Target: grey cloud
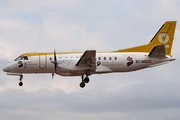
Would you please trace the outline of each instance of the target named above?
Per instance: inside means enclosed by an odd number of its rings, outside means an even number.
[[[28,93],[21,90],[17,90],[9,89],[3,92],[0,92],[1,100],[0,99],[1,111],[6,110],[5,114],[6,112],[12,111],[15,113],[19,110],[30,111],[36,111],[39,117],[43,113],[47,113],[48,118],[48,112],[57,112],[61,113],[66,112],[72,113],[75,112],[83,114],[100,113],[105,113],[110,111],[113,113],[119,112],[119,113],[123,112],[128,113],[135,113],[138,111],[145,111],[160,110],[175,109],[179,109],[180,105],[179,103],[180,97],[178,97],[179,89],[178,85],[180,81],[174,81],[172,82],[146,82],[129,87],[120,92],[116,91],[117,92],[107,92],[102,89],[98,89],[92,92],[92,90],[80,93],[65,94],[62,90],[50,91],[43,89],[32,93]],[[66,118],[71,118],[71,116],[67,116]],[[22,116],[24,113],[22,111]],[[28,115],[32,114],[30,112]],[[13,114],[9,114],[10,116]]]

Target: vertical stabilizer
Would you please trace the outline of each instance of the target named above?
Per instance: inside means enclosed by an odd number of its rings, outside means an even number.
[[[153,49],[155,45],[164,45],[165,47],[165,54],[167,55],[171,55],[171,50],[174,37],[174,34],[176,25],[176,21],[169,21],[165,22],[163,26],[161,28],[153,38],[149,44],[147,45],[152,46]]]
[[[146,52],[150,53],[153,48],[157,45],[164,45],[165,47],[165,53],[166,55],[170,55],[171,57],[171,50],[174,37],[174,34],[176,25],[176,21],[166,21],[159,30],[156,34],[152,39],[149,44],[144,45],[130,48],[114,51],[112,52]]]

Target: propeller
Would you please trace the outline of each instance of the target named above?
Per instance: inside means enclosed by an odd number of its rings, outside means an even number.
[[[54,49],[54,60],[55,70],[55,74],[57,70],[57,62],[56,53]]]
[[[52,64],[53,62],[55,69],[55,74],[57,70],[57,64],[56,51],[54,49],[54,59],[53,61],[51,57],[50,59]],[[53,80],[54,73],[52,73],[52,78]]]

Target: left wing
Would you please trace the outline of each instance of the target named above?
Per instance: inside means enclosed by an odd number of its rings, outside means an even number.
[[[88,67],[86,66],[91,67],[93,67],[91,68],[96,69],[96,50],[87,50],[87,52],[86,50],[80,59],[76,64],[76,66],[81,66]]]

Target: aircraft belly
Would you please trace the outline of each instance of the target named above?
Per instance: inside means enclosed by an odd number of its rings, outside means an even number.
[[[104,73],[113,72],[109,67],[105,66],[98,66],[96,70],[96,73]]]
[[[89,67],[75,67],[77,66],[73,67],[61,66],[58,66],[59,69],[63,71],[69,72],[74,71],[80,71],[89,70],[91,68]]]

